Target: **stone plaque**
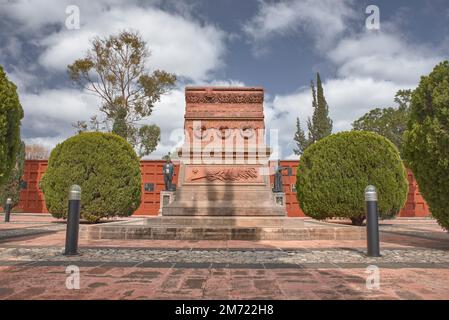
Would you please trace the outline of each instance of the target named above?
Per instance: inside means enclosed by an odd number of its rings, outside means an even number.
[[[144,190],[147,192],[153,192],[154,190],[154,183],[145,183],[144,186]]]
[[[165,206],[169,204],[170,202],[170,195],[163,195],[163,206]]]
[[[27,184],[28,186],[27,181],[22,181],[24,180],[20,181],[20,186],[21,190],[23,190],[27,189]]]

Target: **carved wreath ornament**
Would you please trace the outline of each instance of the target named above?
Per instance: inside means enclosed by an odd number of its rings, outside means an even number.
[[[202,127],[198,126],[193,129],[193,132],[196,138],[200,139],[204,139],[209,136],[210,138],[210,134],[215,134],[218,138],[225,139],[230,137],[232,133],[232,130],[238,130],[240,135],[244,138],[248,139],[253,137],[255,133],[255,129],[250,126],[247,126],[240,129],[236,128],[229,128],[225,126],[221,126],[219,129],[213,128],[207,128],[203,125]]]

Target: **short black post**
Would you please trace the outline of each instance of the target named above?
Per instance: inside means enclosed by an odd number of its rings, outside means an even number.
[[[377,195],[376,188],[370,185],[366,187],[365,192],[365,198],[367,214],[366,220],[367,232],[367,255],[371,257],[380,257],[379,232],[378,218]]]
[[[12,200],[11,198],[7,198],[5,206],[5,222],[10,222],[10,216],[12,208]]]
[[[79,233],[80,211],[81,191],[81,187],[77,185],[72,185],[69,192],[68,214],[67,221],[66,237],[65,250],[64,255],[78,255],[78,237]]]

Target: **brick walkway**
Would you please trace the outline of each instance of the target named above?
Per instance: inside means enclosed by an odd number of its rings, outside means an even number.
[[[73,257],[62,256],[65,236],[65,225],[46,215],[24,215],[15,214],[10,224],[0,223],[0,299],[340,299],[449,299],[449,236],[431,219],[398,219],[381,222],[382,258],[368,258],[365,254],[366,241],[174,241],[152,240],[80,240],[80,255]],[[70,290],[66,288],[66,268],[70,265],[78,266],[80,271],[80,290]],[[379,268],[380,288],[367,289],[368,265],[374,265]]]

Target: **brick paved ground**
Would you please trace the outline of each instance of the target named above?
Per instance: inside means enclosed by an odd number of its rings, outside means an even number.
[[[366,241],[174,241],[152,240],[80,240],[81,255],[69,258],[61,255],[64,246],[65,226],[46,215],[35,215],[15,214],[10,224],[0,223],[0,299],[269,299],[449,299],[449,234],[445,232],[431,219],[398,219],[381,222],[382,258],[368,258],[365,254]],[[80,269],[80,290],[68,290],[65,285],[67,276],[65,272],[68,265],[77,265]],[[367,265],[377,265],[380,269],[380,289],[366,289]]]

